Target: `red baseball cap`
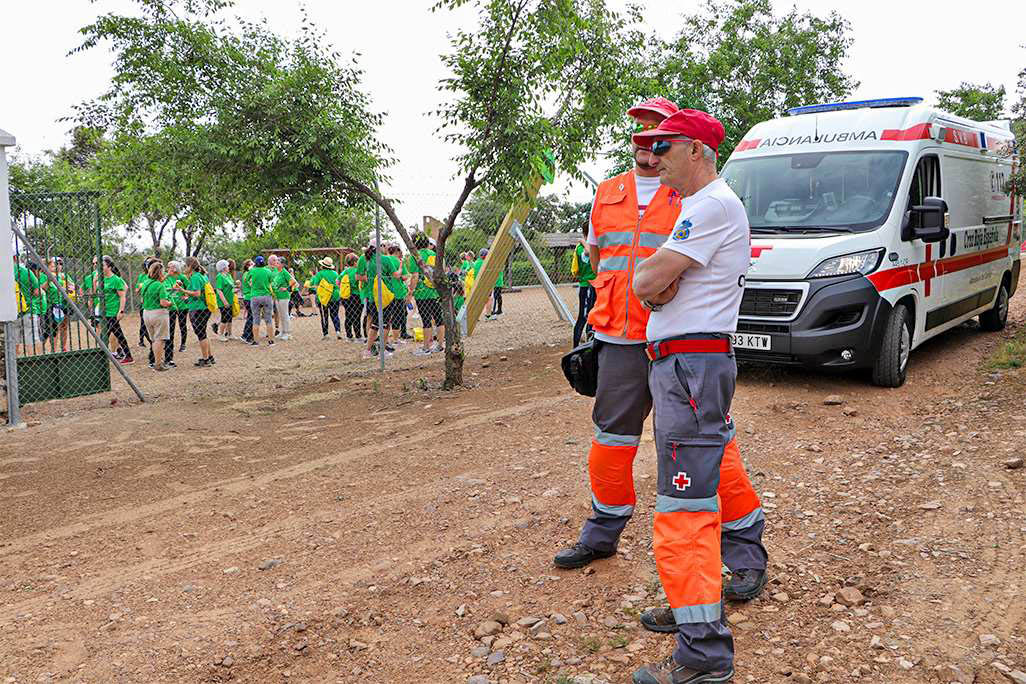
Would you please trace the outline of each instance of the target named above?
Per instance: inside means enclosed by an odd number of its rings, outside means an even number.
[[[627,114],[631,117],[635,117],[644,112],[651,112],[659,115],[665,118],[670,116],[677,112],[680,108],[674,102],[662,97],[656,97],[643,100],[628,110]]]
[[[637,133],[632,136],[633,142],[640,147],[649,148],[655,140],[666,137],[681,136],[700,141],[718,152],[718,147],[725,137],[725,131],[721,122],[707,113],[699,110],[687,109],[681,109],[662,121],[656,128]]]

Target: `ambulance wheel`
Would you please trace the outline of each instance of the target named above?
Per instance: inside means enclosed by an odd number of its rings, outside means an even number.
[[[982,330],[992,332],[1003,330],[1006,325],[1009,307],[1009,295],[1007,283],[1003,282],[1000,287],[993,307],[979,316],[979,322]]]
[[[885,387],[900,387],[906,380],[907,370],[911,347],[912,335],[909,323],[910,316],[908,308],[903,304],[899,304],[892,310],[885,329],[879,355],[873,368],[872,375],[872,380],[875,385]]]

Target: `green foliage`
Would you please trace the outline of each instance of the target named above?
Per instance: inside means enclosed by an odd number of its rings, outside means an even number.
[[[937,90],[937,106],[942,109],[953,114],[977,121],[986,121],[1000,119],[1004,113],[1006,91],[1004,86],[994,87],[989,82],[984,84],[975,84],[963,81],[958,87],[950,90]]]
[[[1009,181],[1021,199],[1026,193],[1026,66],[1018,73],[1017,94],[1019,99],[1012,107],[1012,114],[1014,118],[1012,122],[1012,129],[1015,135],[1017,149],[1019,158],[1019,162],[1015,176]]]
[[[774,14],[770,0],[707,0],[703,10],[683,16],[681,29],[670,42],[655,41],[645,56],[647,79],[642,79],[636,97],[665,96],[683,108],[704,109],[722,122],[727,136],[719,148],[719,162],[724,163],[744,134],[755,124],[781,115],[786,109],[806,104],[839,100],[847,97],[859,83],[843,71],[842,65],[852,42],[849,22],[835,11],[821,17],[793,7],[784,14]],[[614,167],[619,171],[633,167],[628,144],[614,151]],[[620,140],[629,141],[629,130],[624,126]]]
[[[451,98],[438,112],[443,138],[465,150],[456,159],[472,186],[483,185],[488,192],[507,201],[517,198],[524,181],[533,175],[532,162],[551,149],[561,170],[579,178],[577,167],[597,150],[620,122],[638,72],[635,56],[643,44],[643,36],[635,27],[639,17],[633,8],[625,17],[606,8],[603,0],[443,0],[438,7],[455,7],[469,3],[478,9],[479,26],[473,31],[458,30],[452,41],[453,51],[442,59],[454,75],[442,81],[441,88]]]
[[[993,370],[997,370],[1021,368],[1026,366],[1026,331],[1020,331],[1014,338],[1008,341],[994,353],[987,363],[988,367]]]

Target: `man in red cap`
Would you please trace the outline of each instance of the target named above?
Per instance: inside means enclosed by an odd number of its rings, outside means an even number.
[[[744,205],[716,171],[716,152],[725,135],[722,124],[705,112],[682,109],[652,129],[634,135],[635,144],[649,147],[657,162],[660,181],[684,197],[684,206],[670,236],[654,255],[637,267],[633,281],[634,293],[652,313],[647,324],[649,384],[654,403],[658,477],[653,542],[656,563],[675,623],[677,648],[667,659],[641,668],[632,675],[634,684],[693,684],[730,681],[733,676],[734,643],[722,609],[721,560],[721,525],[724,561],[731,553],[747,555],[745,567],[756,571],[765,583],[766,554],[760,540],[764,522],[761,504],[742,466],[729,410],[735,388],[736,366],[728,334],[735,331],[750,254],[750,232]]]
[[[594,435],[589,454],[589,470],[592,498],[592,516],[585,522],[577,544],[556,554],[554,564],[565,569],[580,568],[597,559],[614,555],[622,531],[633,513],[635,501],[632,470],[644,423],[651,410],[652,402],[647,383],[648,360],[645,354],[645,330],[649,315],[631,290],[634,270],[665,241],[680,213],[680,198],[660,181],[654,157],[646,146],[633,144],[635,169],[599,183],[591,212],[588,244],[590,259],[597,276],[592,282],[597,295],[588,320],[594,331],[599,367],[593,413]],[[626,112],[635,121],[637,131],[651,130],[678,110],[677,105],[664,98],[649,98]]]

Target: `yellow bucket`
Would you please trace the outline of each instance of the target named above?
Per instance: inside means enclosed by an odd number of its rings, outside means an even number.
[[[424,331],[422,327],[416,327],[413,329],[414,337],[415,341],[422,342],[424,338]]]

